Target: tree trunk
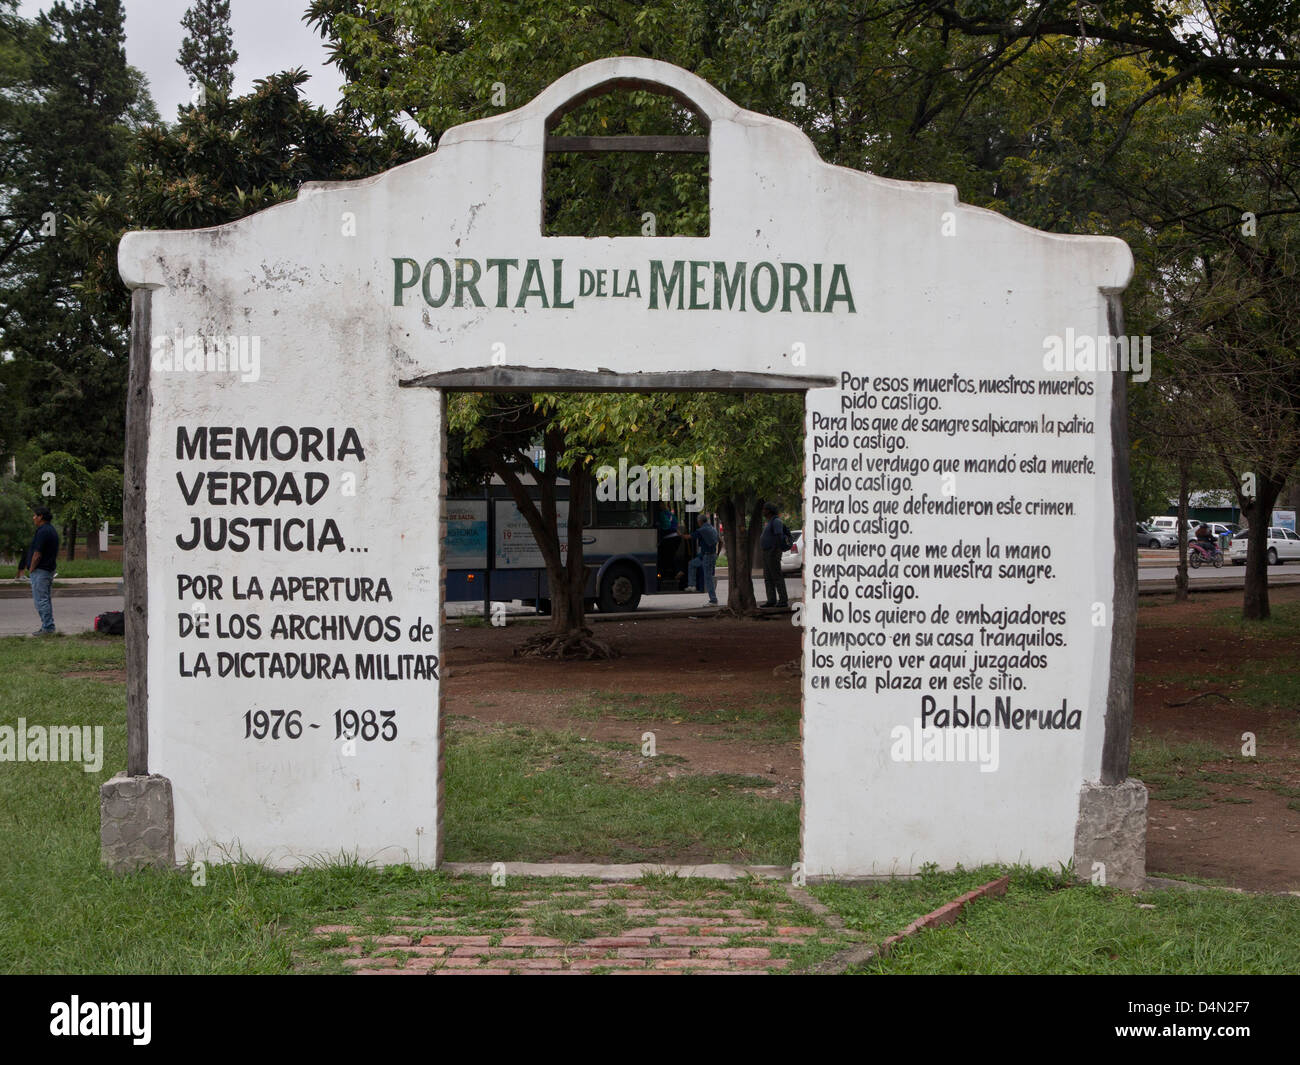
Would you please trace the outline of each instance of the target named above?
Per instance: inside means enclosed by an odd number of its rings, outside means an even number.
[[[727,609],[738,615],[756,615],[758,611],[753,584],[752,567],[745,563],[752,557],[752,541],[744,524],[746,501],[743,496],[724,498],[721,503],[721,513],[724,526],[724,539],[728,561],[728,590]],[[757,505],[761,516],[761,502]]]
[[[96,560],[100,558],[99,539],[99,528],[95,527],[88,532],[86,540],[86,558]]]
[[[588,475],[586,470],[578,468],[569,472],[570,500],[567,521],[567,548],[563,571],[557,574],[548,569],[548,582],[552,590],[552,618],[551,631],[566,634],[585,629],[585,610],[586,571],[583,550],[583,505],[588,489]],[[561,593],[557,598],[556,591]]]
[[[757,559],[760,569],[763,561],[760,547],[761,537],[765,523],[763,517],[763,501],[760,497],[754,501],[750,512],[748,529],[749,557]],[[747,585],[753,596],[753,581],[752,568],[747,574]]]
[[[1184,602],[1188,600],[1189,587],[1188,564],[1188,537],[1187,516],[1189,495],[1190,457],[1185,453],[1180,453],[1178,459],[1179,483],[1178,512],[1177,510],[1179,557],[1175,580],[1175,602]]]
[[[1264,620],[1270,617],[1267,547],[1268,531],[1274,505],[1285,482],[1280,479],[1270,479],[1260,476],[1257,481],[1257,495],[1243,510],[1249,521],[1246,569],[1244,583],[1243,620]]]
[[[540,501],[532,500],[510,462],[503,456],[486,449],[480,451],[480,457],[503,481],[528,524],[545,562],[551,609],[550,623],[547,632],[529,638],[515,650],[517,655],[557,658],[576,658],[617,657],[617,651],[605,642],[595,639],[585,623],[584,600],[586,577],[582,546],[583,507],[590,477],[584,468],[569,472],[570,491],[566,551],[561,551],[557,518],[556,491],[557,468],[556,459],[563,447],[557,437],[548,433],[545,470],[527,463],[540,491]]]
[[[763,523],[760,503],[757,510],[757,518],[751,517],[751,528],[754,523],[758,523],[758,535],[750,538],[750,548],[749,555],[751,572],[756,569],[762,570],[764,565],[760,543]]]
[[[78,526],[76,521],[70,521],[65,528],[65,534],[67,542],[67,558],[70,562],[75,559],[76,549],[76,542],[78,534]]]

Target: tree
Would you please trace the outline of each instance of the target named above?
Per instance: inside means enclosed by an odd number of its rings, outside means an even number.
[[[525,641],[515,653],[542,657],[571,658],[615,657],[612,646],[595,638],[585,623],[584,600],[587,577],[582,550],[583,505],[591,486],[589,455],[576,439],[584,426],[587,443],[594,445],[601,434],[609,431],[609,422],[580,421],[578,413],[587,398],[570,394],[540,394],[456,393],[448,401],[448,431],[464,436],[464,447],[484,468],[502,479],[533,535],[546,565],[551,610],[549,631]],[[569,505],[563,546],[558,517],[558,482],[562,475],[568,481]],[[541,438],[544,457],[540,465],[530,457],[534,442]],[[537,486],[539,499],[531,498],[526,480]]]
[[[992,88],[1001,73],[1027,53],[1033,42],[1062,37],[1106,44],[1114,51],[1139,58],[1151,86],[1124,111],[1126,121],[1153,100],[1175,96],[1192,83],[1199,83],[1208,99],[1232,117],[1258,124],[1286,126],[1300,113],[1300,4],[1295,0],[1231,3],[1194,0],[1188,3],[1144,3],[1126,0],[987,0],[967,5],[947,0],[894,0],[862,18],[885,20],[896,33],[927,27],[944,39],[967,38],[980,46],[961,72],[972,96]],[[1128,127],[1121,123],[1121,140]]]
[[[107,466],[90,474],[78,459],[66,452],[53,452],[42,456],[29,466],[26,475],[29,494],[51,507],[57,521],[64,527],[68,558],[74,559],[78,530],[86,529],[88,557],[99,558],[98,529],[105,522],[121,517],[123,492],[123,474],[117,466]]]
[[[1126,153],[1112,179],[1117,196],[1153,237],[1138,248],[1148,263],[1145,282],[1167,390],[1190,397],[1181,435],[1194,437],[1202,453],[1213,456],[1225,483],[1234,489],[1249,529],[1243,612],[1245,619],[1268,618],[1267,530],[1273,506],[1300,462],[1300,166],[1293,130],[1273,132],[1215,116],[1192,95],[1176,110],[1152,112],[1161,116],[1158,157],[1133,168],[1134,152]]]
[[[520,105],[566,71],[593,59],[615,55],[648,55],[695,70],[718,47],[723,31],[717,4],[702,0],[655,0],[646,4],[618,0],[596,7],[573,0],[549,0],[528,4],[505,4],[484,0],[311,0],[304,18],[328,43],[330,59],[347,79],[342,91],[345,105],[379,122],[403,117],[417,123],[435,143],[446,128]],[[494,88],[499,82],[505,91],[504,104]]]
[[[7,476],[0,475],[0,556],[7,559],[20,558],[30,543],[33,533],[33,508],[28,491],[18,482]]]
[[[233,85],[233,68],[239,56],[234,48],[230,22],[230,0],[194,0],[180,20],[187,33],[182,42],[177,61],[189,76],[191,87],[202,86],[206,93],[229,94]]]
[[[35,218],[26,214],[23,204],[14,202],[14,188],[28,165],[33,124],[28,115],[37,97],[32,81],[32,56],[42,38],[34,24],[16,14],[17,0],[0,0],[0,272],[19,250],[39,240],[39,227],[33,225]]]
[[[126,160],[127,123],[141,113],[143,80],[125,61],[121,0],[95,0],[70,6],[54,2],[23,37],[32,48],[28,89],[10,101],[9,152],[17,160],[0,195],[9,219],[8,241],[15,249],[0,266],[0,349],[13,355],[3,372],[6,409],[14,413],[18,425],[7,426],[8,448],[18,450],[24,442],[34,442],[36,450],[69,450],[94,467],[121,458],[127,333],[122,322],[100,317],[79,297],[83,263],[68,235],[68,220],[92,194],[116,187]]]
[[[803,396],[795,394],[706,392],[641,397],[663,408],[659,427],[635,437],[629,443],[647,463],[699,466],[704,472],[706,509],[716,510],[721,517],[728,568],[728,610],[739,617],[759,614],[752,573],[763,525],[763,503],[776,500],[786,514],[801,496],[804,454]],[[651,418],[642,414],[639,422],[643,427]]]
[[[1179,387],[1172,373],[1156,387],[1144,390],[1143,396],[1152,400],[1142,412],[1141,424],[1149,436],[1149,451],[1169,464],[1174,472],[1174,493],[1177,499],[1178,549],[1179,553],[1175,578],[1175,599],[1179,602],[1187,601],[1189,590],[1188,561],[1188,512],[1190,495],[1194,488],[1211,486],[1216,459],[1206,427],[1208,410],[1205,405],[1208,397],[1203,389]],[[1220,410],[1215,415],[1216,420],[1230,418],[1230,414]]]
[[[1293,235],[1267,248],[1223,262],[1207,291],[1197,324],[1209,358],[1219,361],[1221,369],[1208,375],[1216,400],[1234,412],[1229,433],[1221,423],[1212,436],[1224,471],[1235,492],[1249,531],[1242,617],[1255,621],[1269,618],[1267,539],[1273,508],[1300,461],[1300,356],[1297,317],[1300,313],[1300,265]]]
[[[30,494],[52,509],[56,522],[64,527],[64,536],[70,561],[75,557],[75,543],[78,527],[84,527],[97,511],[91,478],[84,465],[75,457],[67,452],[57,451],[43,455],[25,471],[25,478]]]
[[[86,538],[87,558],[94,559],[100,558],[99,529],[103,524],[121,519],[123,506],[124,482],[122,471],[116,466],[109,465],[91,473],[88,489],[90,497],[93,501],[93,507],[87,517],[88,522]]]

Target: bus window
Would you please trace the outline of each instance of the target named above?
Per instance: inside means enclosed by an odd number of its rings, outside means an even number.
[[[595,528],[648,528],[650,524],[650,517],[645,503],[641,502],[612,500],[608,501],[596,500]]]

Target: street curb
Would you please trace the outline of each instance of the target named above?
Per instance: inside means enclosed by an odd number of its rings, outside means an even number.
[[[119,596],[123,594],[121,582],[116,582],[92,585],[67,585],[56,581],[52,587],[52,598],[98,597]],[[13,585],[0,585],[0,599],[31,599],[30,586],[24,583]]]
[[[1225,578],[1205,578],[1189,582],[1189,591],[1193,594],[1200,592],[1234,592],[1243,593],[1245,583],[1219,583]],[[1163,580],[1139,582],[1138,596],[1171,594],[1176,591],[1174,579]],[[1269,577],[1269,589],[1300,584],[1300,574],[1293,577],[1285,576]]]
[[[836,953],[812,971],[816,975],[840,974],[852,967],[863,964],[871,959],[888,955],[898,943],[922,930],[954,924],[967,905],[979,898],[1005,896],[1011,879],[1008,875],[989,882],[949,902],[911,923],[901,931],[888,937],[877,945],[866,944],[853,947]]]

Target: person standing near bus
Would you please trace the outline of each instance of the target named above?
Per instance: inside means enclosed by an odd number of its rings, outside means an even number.
[[[767,520],[760,538],[760,546],[763,555],[766,598],[763,607],[788,607],[788,595],[781,567],[782,555],[788,548],[789,533],[779,518],[777,506],[769,502],[763,506],[763,515]]]
[[[702,512],[699,517],[699,523],[692,536],[695,543],[697,554],[691,565],[698,564],[702,571],[705,591],[708,595],[709,604],[718,605],[715,574],[719,540],[718,533],[709,520],[708,514]]]
[[[685,569],[686,563],[683,550],[685,539],[680,533],[676,516],[670,508],[660,505],[655,513],[654,524],[658,534],[658,547],[657,560],[661,583],[673,580],[679,582],[679,591],[687,591],[685,583],[687,576]]]

